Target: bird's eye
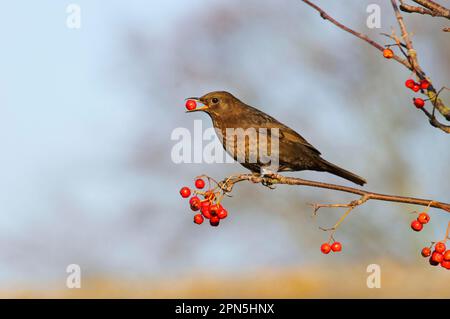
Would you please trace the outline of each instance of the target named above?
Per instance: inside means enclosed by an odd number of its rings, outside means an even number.
[[[216,104],[217,103],[219,102],[219,99],[217,98],[212,98],[212,103]]]

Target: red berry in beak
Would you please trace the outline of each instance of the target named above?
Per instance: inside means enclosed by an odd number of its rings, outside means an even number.
[[[185,106],[187,110],[194,110],[197,106],[197,105],[196,101],[192,100],[187,100]]]

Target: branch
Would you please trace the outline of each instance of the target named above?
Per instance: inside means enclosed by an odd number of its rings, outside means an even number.
[[[427,90],[421,92],[428,96],[433,105],[433,112],[429,112],[423,108],[424,114],[428,117],[430,124],[446,133],[450,133],[450,126],[440,123],[434,115],[434,109],[436,109],[443,115],[446,120],[450,121],[450,108],[446,106],[442,100],[438,98],[438,94],[432,84],[431,80],[427,78],[425,73],[421,68],[418,62],[417,53],[414,49],[402,17],[395,1],[396,0],[391,0],[392,5],[401,30],[402,36],[405,42],[404,44],[397,43],[400,51],[403,44],[408,49],[407,56],[407,60],[395,54],[392,58],[393,59],[415,73],[420,80],[425,79],[430,83],[430,85]],[[308,0],[301,0],[305,3],[317,11],[322,18],[329,21],[341,29],[355,36],[368,43],[379,51],[383,51],[384,47],[364,34],[356,31],[344,25],[333,18],[317,5]],[[431,5],[428,0],[421,0]]]
[[[450,204],[429,199],[424,199],[411,197],[391,195],[376,193],[351,187],[314,181],[291,177],[283,176],[279,174],[273,174],[264,176],[252,174],[242,174],[240,175],[230,177],[218,183],[218,185],[224,193],[229,193],[235,184],[244,181],[249,181],[255,183],[261,183],[265,185],[285,184],[286,185],[296,185],[328,189],[359,195],[361,199],[345,204],[315,205],[315,211],[322,207],[349,207],[353,208],[366,202],[369,200],[373,200],[393,202],[411,204],[429,207],[432,207],[443,210],[450,213]]]
[[[444,18],[450,19],[450,9],[447,8],[431,0],[412,0],[416,3],[428,9],[433,12],[435,16],[446,17]]]
[[[436,13],[427,9],[420,7],[404,4],[405,3],[401,0],[400,1],[400,9],[405,12],[412,13],[416,13],[424,15],[436,16]]]
[[[442,6],[438,4],[431,1],[414,1],[419,4],[420,4],[426,8],[415,6],[409,5],[404,3],[404,0],[400,0],[400,9],[405,12],[412,13],[416,13],[424,15],[429,15],[435,17],[442,17],[450,19],[450,10],[449,10]]]

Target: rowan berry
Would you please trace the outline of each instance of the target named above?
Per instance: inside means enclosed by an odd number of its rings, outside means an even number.
[[[411,228],[415,231],[417,231],[417,232],[422,230],[423,229],[423,225],[417,220],[413,220],[411,224]]]
[[[323,243],[321,246],[321,252],[324,254],[328,254],[331,250],[332,249],[330,245],[327,243]]]
[[[190,188],[186,187],[182,187],[180,190],[180,195],[184,198],[186,198],[190,196],[191,195],[191,191]]]

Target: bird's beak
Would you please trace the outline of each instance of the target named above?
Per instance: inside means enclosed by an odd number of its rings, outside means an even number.
[[[208,107],[205,103],[204,106],[195,108],[196,109],[190,110],[185,111],[188,113],[199,111],[205,111],[209,108]],[[186,100],[193,100],[197,102],[203,103],[200,98],[196,97],[190,97],[185,99]]]

